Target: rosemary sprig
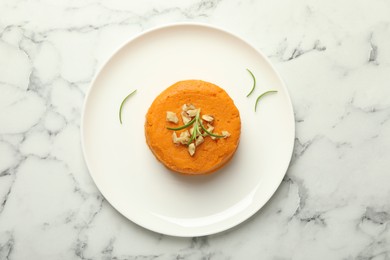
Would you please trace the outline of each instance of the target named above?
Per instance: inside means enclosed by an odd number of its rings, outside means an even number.
[[[200,123],[201,128],[205,131],[204,132],[211,136],[218,138],[222,138],[226,136],[221,135],[217,135],[210,132],[204,127],[202,123]]]
[[[172,130],[181,130],[190,126],[196,121],[196,118],[193,118],[191,121],[184,125],[176,128],[168,127],[167,128],[167,129]]]
[[[279,91],[273,90],[269,90],[271,91],[267,91],[258,96],[255,103],[255,111],[256,113],[257,106],[260,99],[264,96],[271,93],[276,93]]]
[[[123,106],[127,99],[134,94],[137,90],[135,90],[133,91],[125,97],[121,103],[119,110],[119,119],[121,125],[122,123],[122,116],[121,118],[122,110]]]
[[[256,79],[253,73],[248,69],[246,69],[250,74],[253,80],[253,85],[251,90],[247,95],[246,97],[249,97],[255,89],[256,85]]]
[[[168,130],[172,130],[176,131],[177,130],[181,130],[190,127],[192,124],[193,126],[193,130],[190,138],[187,144],[189,145],[190,144],[195,140],[200,133],[200,129],[204,129],[202,130],[208,135],[218,138],[223,138],[226,136],[222,135],[217,135],[212,133],[205,128],[200,119],[200,110],[199,108],[195,116],[191,121],[186,124],[179,127],[174,128],[172,127],[167,127]]]
[[[193,128],[193,132],[191,137],[187,144],[189,145],[189,144],[195,140],[199,132],[199,124],[198,126],[199,121],[200,109],[198,109],[198,111],[194,119],[195,119],[194,127]]]

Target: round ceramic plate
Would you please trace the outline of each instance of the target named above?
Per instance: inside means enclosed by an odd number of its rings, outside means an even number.
[[[84,156],[91,175],[97,186],[106,199],[122,214],[139,225],[156,232],[176,236],[198,236],[211,234],[226,230],[246,220],[261,208],[270,198],[280,184],[287,169],[292,155],[294,139],[294,118],[290,98],[282,80],[265,56],[239,37],[220,29],[200,24],[176,24],[147,31],[126,43],[109,59],[98,73],[90,88],[86,98],[81,127]],[[211,175],[203,176],[184,176],[170,171],[157,161],[145,142],[144,129],[145,115],[152,102],[159,93],[175,82],[188,79],[199,79],[213,83],[225,89],[234,101],[240,112],[242,123],[240,145],[234,157],[225,167]],[[137,92],[125,104],[122,112],[123,124],[119,123],[118,113],[121,102],[126,95],[137,88]],[[278,94],[271,94],[261,99],[255,113],[254,108],[256,97],[265,91],[272,89],[277,90]],[[246,97],[252,86],[253,81],[246,68],[250,69],[257,78],[257,88],[250,97]],[[221,107],[225,104],[214,104]]]

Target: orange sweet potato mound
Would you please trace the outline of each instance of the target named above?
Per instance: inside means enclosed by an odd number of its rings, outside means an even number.
[[[184,80],[176,83],[164,90],[153,102],[146,115],[145,130],[146,141],[156,158],[168,168],[172,170],[183,174],[194,175],[206,174],[214,172],[224,166],[233,156],[238,146],[240,137],[241,125],[239,112],[233,101],[223,89],[211,83],[199,80]],[[168,130],[167,127],[177,127],[183,125],[182,119],[180,115],[182,104],[193,104],[197,108],[201,108],[201,115],[212,115],[215,119],[213,125],[215,128],[213,133],[220,134],[224,129],[232,135],[227,138],[212,140],[209,136],[205,137],[204,143],[196,147],[196,152],[193,157],[188,153],[186,145],[177,145],[172,142],[172,130]],[[166,121],[166,111],[171,111],[176,113],[180,122],[176,124]],[[183,130],[176,131],[178,135],[187,128]]]

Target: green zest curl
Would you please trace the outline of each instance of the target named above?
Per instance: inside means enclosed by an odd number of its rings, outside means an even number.
[[[121,118],[122,110],[123,106],[127,99],[133,95],[137,90],[135,90],[133,91],[125,97],[121,103],[119,110],[119,119],[121,125],[122,123],[122,116]]]

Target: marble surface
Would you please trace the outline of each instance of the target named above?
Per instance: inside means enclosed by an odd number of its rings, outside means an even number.
[[[0,259],[213,259],[361,259],[390,259],[390,2],[386,0],[362,1],[305,1],[248,1],[218,0],[162,1],[88,0],[84,1],[4,0],[0,2]],[[84,163],[80,145],[80,116],[85,93],[96,70],[120,44],[138,33],[155,26],[182,21],[195,21],[220,26],[242,36],[270,57],[286,82],[292,98],[296,119],[296,143],[291,165],[283,182],[268,204],[257,214],[244,223],[226,232],[205,237],[179,238],[160,235],[137,226],[120,215],[106,202],[93,183]]]

